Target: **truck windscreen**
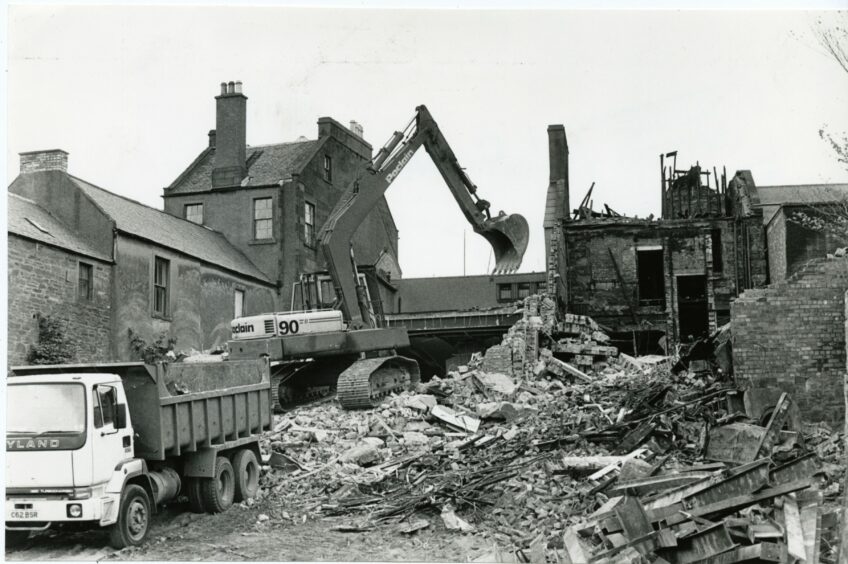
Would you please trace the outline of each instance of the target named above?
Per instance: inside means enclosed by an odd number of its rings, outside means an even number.
[[[71,383],[34,383],[30,384],[12,384],[7,386],[7,434],[78,434],[85,431],[86,419],[85,387],[81,384]]]

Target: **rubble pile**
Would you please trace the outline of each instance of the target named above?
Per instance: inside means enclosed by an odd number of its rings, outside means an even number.
[[[349,515],[351,532],[387,525],[406,535],[429,526],[487,535],[496,548],[481,560],[511,562],[698,562],[778,561],[788,554],[809,561],[817,553],[823,561],[834,561],[836,516],[832,510],[844,472],[841,436],[820,425],[785,431],[792,411],[792,398],[782,395],[767,426],[754,425],[739,408],[739,390],[711,375],[671,370],[675,360],[665,357],[628,357],[603,344],[607,335],[587,317],[571,316],[555,320],[551,300],[534,295],[525,302],[525,315],[499,344],[443,379],[435,378],[414,391],[392,396],[374,410],[346,411],[327,399],[280,417],[263,446],[270,455],[263,469],[261,495],[279,504],[273,520],[303,520],[324,515]]]

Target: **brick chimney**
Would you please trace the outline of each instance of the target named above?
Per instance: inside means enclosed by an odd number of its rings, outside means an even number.
[[[214,166],[212,173],[212,188],[238,186],[246,175],[246,105],[247,97],[242,94],[242,82],[221,83],[221,93],[216,98],[216,135],[210,135],[210,145],[215,145]]]
[[[50,150],[25,152],[19,153],[20,161],[20,173],[23,174],[42,171],[58,171],[67,172],[68,158],[68,153],[60,149],[54,149]]]
[[[549,190],[554,186],[557,196],[557,217],[566,219],[570,217],[569,173],[568,164],[569,151],[564,126],[560,125],[549,125],[547,129],[549,144],[549,164],[550,168],[549,185]]]

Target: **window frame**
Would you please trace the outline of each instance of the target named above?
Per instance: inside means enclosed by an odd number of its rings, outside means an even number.
[[[252,199],[252,237],[254,241],[269,241],[274,239],[274,212],[273,197],[269,196],[265,196]],[[257,204],[266,201],[270,202],[267,208],[269,213],[269,217],[257,217],[257,213],[260,209]],[[259,237],[259,229],[258,231],[259,222],[266,222],[270,227],[268,230],[268,236]],[[260,210],[265,212],[265,207]]]
[[[639,307],[658,307],[665,308],[667,303],[666,297],[665,278],[665,271],[666,249],[662,247],[654,248],[636,248],[636,290],[637,302]],[[643,267],[643,260],[640,260],[640,254],[646,255],[649,253],[659,253],[659,262],[654,264],[659,266],[659,270],[653,274],[659,274],[658,278],[654,283],[658,292],[656,295],[644,296],[643,287],[643,281],[642,272],[646,273],[647,268]]]
[[[245,293],[244,288],[234,288],[234,300],[233,304],[234,306],[233,315],[233,319],[245,316],[244,315]],[[239,295],[241,298],[239,301]],[[240,301],[240,307],[238,306]]]
[[[303,218],[304,228],[303,233],[305,246],[314,247],[316,243],[315,236],[315,219],[316,207],[314,203],[305,200],[303,210]],[[310,219],[310,212],[311,214],[311,221],[307,221]]]
[[[93,423],[95,428],[102,428],[110,424],[115,429],[115,410],[118,403],[117,391],[115,387],[107,384],[96,384],[92,390],[92,402],[94,410],[94,416]],[[111,396],[112,402],[109,406],[105,406],[102,398]]]
[[[323,179],[327,182],[332,184],[332,156],[324,153],[323,164]]]
[[[77,293],[77,301],[84,302],[90,302],[93,300],[94,270],[93,264],[87,263],[82,261],[78,261]],[[86,295],[82,295],[83,283],[82,273],[87,272],[88,276],[85,287],[86,289]]]
[[[152,289],[153,293],[151,306],[153,315],[167,318],[170,314],[170,272],[171,260],[158,256],[154,256],[153,267]],[[162,308],[157,310],[158,298],[161,289],[162,296]],[[164,279],[159,278],[161,264],[163,267],[162,272],[164,272]]]
[[[719,228],[713,228],[710,232],[710,238],[712,258],[712,271],[715,273],[724,273],[724,264],[722,248],[722,230]]]
[[[515,290],[512,283],[499,283],[496,285],[497,297],[497,302],[510,302],[515,301]],[[503,294],[504,290],[508,290],[508,296],[505,298]]]
[[[199,225],[204,225],[204,204],[201,202],[197,202],[195,203],[190,203],[184,204],[183,219]],[[195,221],[189,218],[189,208],[199,208],[200,212],[200,221]]]

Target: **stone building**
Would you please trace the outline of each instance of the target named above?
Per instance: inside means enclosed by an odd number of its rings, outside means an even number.
[[[257,313],[273,308],[277,286],[220,233],[122,197],[67,173],[68,154],[61,150],[21,153],[21,172],[9,187],[9,354],[11,363],[25,361],[28,349],[37,341],[37,317],[52,316],[65,323],[68,338],[74,343],[77,361],[131,360],[128,329],[150,342],[162,333],[177,339],[177,349],[208,349],[224,343],[230,336],[229,322],[234,315]]]
[[[216,98],[216,128],[209,132],[209,144],[186,169],[163,192],[166,213],[218,230],[279,288],[275,308],[284,310],[290,308],[293,286],[302,275],[325,270],[325,262],[318,246],[317,235],[344,190],[354,181],[362,167],[371,160],[372,146],[362,138],[362,128],[352,121],[350,130],[328,116],[318,119],[317,139],[258,146],[246,145],[246,98],[239,83],[221,84],[221,93]],[[377,305],[391,299],[392,289],[383,282],[399,275],[397,229],[387,203],[383,197],[357,232],[353,244],[357,264],[370,273],[368,286]],[[330,294],[330,278],[324,278],[325,294]],[[321,301],[330,304],[333,299],[324,294]],[[378,280],[377,272],[382,273],[383,281]]]
[[[725,176],[703,170],[697,165],[685,171],[663,166],[662,186],[662,217],[642,219],[620,215],[608,206],[603,213],[589,209],[589,194],[576,210],[571,211],[568,187],[568,148],[562,126],[550,126],[548,130],[551,175],[546,204],[545,227],[550,276],[549,287],[557,292],[561,307],[572,313],[588,315],[608,329],[616,345],[627,351],[658,352],[662,343],[682,342],[708,334],[730,319],[730,302],[744,290],[764,285],[768,279],[762,211],[751,205],[748,185],[742,180],[751,175],[743,170],[728,183]]]

